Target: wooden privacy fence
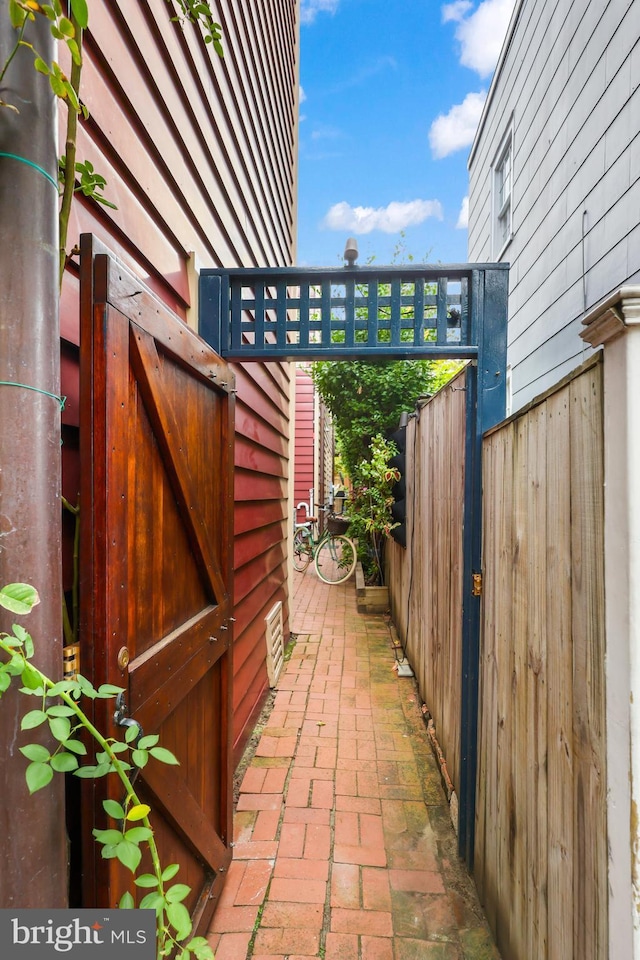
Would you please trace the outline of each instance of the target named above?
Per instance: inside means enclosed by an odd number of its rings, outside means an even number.
[[[519,415],[492,430],[483,443],[483,556],[484,578],[480,681],[480,703],[475,872],[478,889],[502,955],[510,960],[594,960],[607,956],[607,867],[605,755],[602,365],[595,359]]]
[[[390,540],[387,545],[387,575],[393,620],[417,678],[420,694],[434,720],[438,739],[446,757],[449,772],[455,788],[459,793],[462,638],[462,549],[464,481],[466,376],[464,369],[450,384],[427,403],[409,421],[406,440],[407,514],[407,550]]]
[[[544,396],[485,435],[483,442],[483,577],[475,863],[475,881],[504,960],[605,960],[608,940],[605,740],[602,366],[600,354]],[[387,557],[392,616],[415,673],[421,695],[431,714],[456,792],[460,789],[460,752],[465,372],[410,419],[407,434],[407,551],[390,542]]]

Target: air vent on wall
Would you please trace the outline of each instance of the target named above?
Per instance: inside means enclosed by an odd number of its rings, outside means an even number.
[[[267,651],[267,668],[270,688],[275,687],[284,662],[284,649],[282,603],[278,601],[265,618]]]

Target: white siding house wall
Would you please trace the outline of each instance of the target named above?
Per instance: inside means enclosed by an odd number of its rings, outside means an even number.
[[[510,263],[508,359],[511,371],[514,410],[548,388],[583,360],[590,350],[580,338],[581,322],[588,310],[620,286],[640,280],[640,2],[634,0],[518,0],[470,157],[469,261],[505,260]],[[512,130],[512,237],[502,251],[495,249],[493,230],[495,222],[494,171],[510,126]]]

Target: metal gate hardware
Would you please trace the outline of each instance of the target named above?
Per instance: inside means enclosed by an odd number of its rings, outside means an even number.
[[[63,675],[65,680],[75,680],[80,669],[80,644],[72,644],[63,647]]]
[[[128,708],[125,697],[124,690],[116,696],[116,708],[113,715],[113,720],[118,726],[127,727],[136,726],[138,729],[138,733],[135,739],[135,743],[142,737],[144,732],[140,723],[136,720],[128,716]]]
[[[481,596],[482,594],[483,582],[482,573],[474,573],[472,576],[472,596]]]

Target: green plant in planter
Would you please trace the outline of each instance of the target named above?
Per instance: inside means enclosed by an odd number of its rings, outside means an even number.
[[[383,560],[383,547],[393,528],[398,525],[393,519],[391,509],[393,502],[393,486],[400,478],[399,470],[389,465],[390,461],[398,452],[394,443],[378,434],[371,441],[369,459],[361,461],[354,472],[352,497],[349,507],[349,515],[352,523],[349,535],[358,539],[358,555],[363,567],[366,582],[380,584],[384,583]]]
[[[123,741],[103,736],[92,723],[79,704],[82,698],[105,699],[117,696],[123,689],[106,683],[96,689],[84,676],[54,682],[31,663],[34,653],[33,639],[21,625],[14,623],[11,634],[0,632],[0,650],[7,658],[0,661],[0,699],[18,677],[21,683],[20,693],[37,699],[37,707],[24,715],[21,722],[22,732],[47,725],[53,741],[51,747],[36,742],[21,746],[20,751],[29,762],[25,772],[28,790],[32,794],[46,786],[56,773],[70,773],[81,778],[97,778],[113,773],[120,779],[123,790],[123,801],[103,800],[103,809],[115,825],[109,829],[92,831],[96,841],[102,845],[102,858],[116,858],[134,874],[136,887],[149,889],[139,906],[156,910],[158,959],[176,953],[177,960],[213,960],[213,952],[204,937],[195,937],[186,942],[192,931],[191,918],[183,902],[191,890],[187,885],[178,883],[167,886],[179,871],[178,863],[162,867],[149,818],[150,806],[141,802],[133,786],[134,773],[152,759],[169,764],[180,762],[170,751],[158,745],[158,735],[139,736],[138,726],[128,726]],[[0,605],[15,614],[26,615],[40,601],[36,590],[28,584],[14,583],[0,588]],[[97,744],[96,764],[80,765],[80,758],[88,754],[82,734],[89,734]],[[135,876],[145,843],[150,855],[153,872]],[[120,899],[119,907],[131,909],[135,906],[133,895],[127,890]]]

